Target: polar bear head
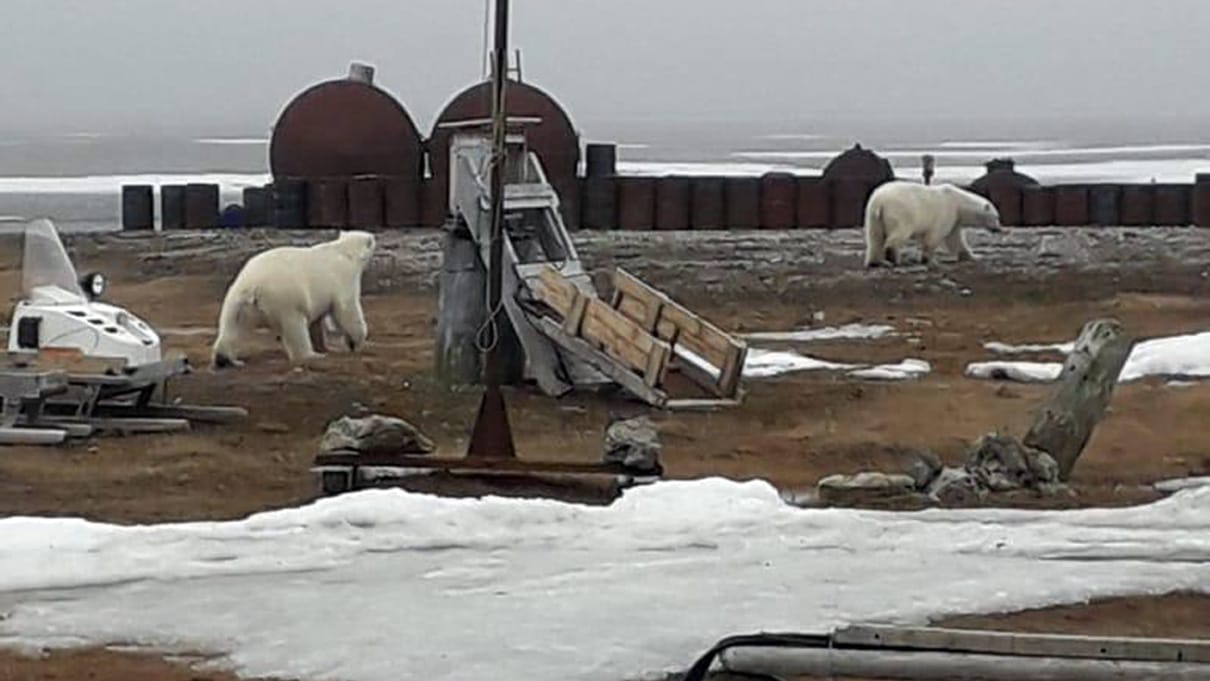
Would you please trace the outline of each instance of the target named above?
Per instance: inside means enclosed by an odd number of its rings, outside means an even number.
[[[1002,228],[999,211],[991,201],[970,191],[951,185],[943,185],[944,189],[953,197],[958,206],[960,220],[961,224],[985,228],[992,232],[1002,232]]]
[[[376,248],[376,239],[374,235],[368,232],[358,230],[340,231],[334,243],[339,250],[348,257],[356,262],[363,268],[368,264]]]

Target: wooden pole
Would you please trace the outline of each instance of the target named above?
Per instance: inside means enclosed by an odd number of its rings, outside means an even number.
[[[1120,323],[1113,319],[1099,319],[1086,323],[1064,363],[1058,387],[1037,415],[1023,442],[1028,446],[1047,452],[1059,466],[1060,479],[1067,480],[1097,425],[1104,417],[1121,372],[1135,343],[1126,335]]]

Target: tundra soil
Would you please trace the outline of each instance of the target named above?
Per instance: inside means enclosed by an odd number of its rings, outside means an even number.
[[[983,342],[1058,342],[1072,339],[1086,320],[1111,315],[1137,337],[1197,332],[1210,326],[1210,238],[1197,230],[1020,230],[999,239],[976,232],[969,237],[979,262],[871,272],[859,269],[860,235],[855,231],[736,234],[582,234],[577,245],[603,286],[617,264],[649,281],[722,328],[739,333],[858,323],[893,325],[897,335],[875,340],[804,343],[759,342],[758,347],[793,348],[823,359],[866,363],[926,359],[934,370],[921,380],[866,383],[834,373],[809,371],[747,382],[743,404],[709,413],[657,413],[669,478],[765,479],[787,493],[810,491],[821,477],[834,473],[900,469],[904,448],[933,450],[949,463],[959,463],[969,442],[994,429],[1021,434],[1050,387],[971,380],[961,375],[967,362],[992,358]],[[326,423],[362,408],[409,419],[435,440],[443,457],[464,452],[479,393],[447,390],[435,381],[433,347],[439,236],[429,232],[382,234],[383,251],[367,274],[364,303],[372,340],[362,354],[333,352],[310,371],[292,371],[271,335],[262,334],[245,368],[212,373],[205,367],[224,288],[247,255],[272,245],[331,236],[263,233],[72,238],[67,242],[80,271],[101,270],[110,275],[109,299],[139,314],[163,332],[168,352],[184,352],[199,370],[169,386],[186,403],[243,405],[251,417],[233,426],[197,426],[188,434],[102,437],[63,448],[8,447],[0,459],[0,515],[78,516],[117,523],[239,518],[255,512],[307,503],[319,494],[309,466]],[[1210,475],[1210,383],[1174,386],[1152,379],[1121,387],[1074,472],[1071,495],[1043,498],[1028,493],[992,498],[987,504],[1052,508],[1138,504],[1159,498],[1151,484],[1169,478]],[[576,395],[555,401],[525,387],[506,394],[520,456],[579,461],[598,461],[608,415],[649,413],[643,405],[614,396]],[[1126,599],[1084,608],[1048,610],[1009,618],[1015,624],[1102,633],[1160,633],[1206,637],[1210,606],[1202,596],[1176,596],[1165,599]],[[52,654],[39,660],[0,655],[0,679],[226,679],[138,655],[95,650]],[[591,502],[608,502],[608,490],[562,480],[529,481],[428,476],[408,484],[413,489],[450,495],[539,494]],[[6,240],[0,250],[0,292],[19,293],[18,241]]]

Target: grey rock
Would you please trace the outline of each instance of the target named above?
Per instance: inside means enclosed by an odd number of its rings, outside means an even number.
[[[984,436],[973,446],[965,468],[984,486],[994,491],[1006,491],[1022,489],[1039,489],[1043,486],[1059,482],[1057,463],[1047,453],[1025,446],[1016,438],[993,433]]]
[[[659,460],[662,449],[658,430],[649,417],[641,416],[633,418],[615,421],[608,426],[605,432],[603,461],[607,463],[616,463],[632,470],[643,472],[651,472],[660,470]]]
[[[927,490],[928,496],[944,506],[962,506],[974,504],[982,500],[986,493],[984,489],[976,478],[966,469],[949,467],[945,467],[932,482]]]
[[[343,417],[329,424],[320,443],[320,452],[353,451],[363,454],[429,454],[436,450],[434,443],[415,426],[402,419],[374,414],[363,418]]]
[[[943,469],[943,462],[931,451],[914,452],[910,457],[906,467],[905,473],[913,479],[914,487],[918,490],[925,490]]]
[[[911,476],[903,474],[890,474],[879,472],[862,472],[854,475],[846,475],[838,474],[825,477],[818,482],[817,489],[819,499],[828,504],[857,505],[904,497],[914,497],[916,492],[915,480]]]

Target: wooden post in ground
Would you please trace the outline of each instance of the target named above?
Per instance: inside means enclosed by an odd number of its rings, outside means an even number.
[[[1025,445],[1047,452],[1058,464],[1061,479],[1067,480],[1098,423],[1103,419],[1122,370],[1135,343],[1124,331],[1120,323],[1113,319],[1097,319],[1085,324],[1064,364],[1058,387],[1037,415],[1024,440]]]

